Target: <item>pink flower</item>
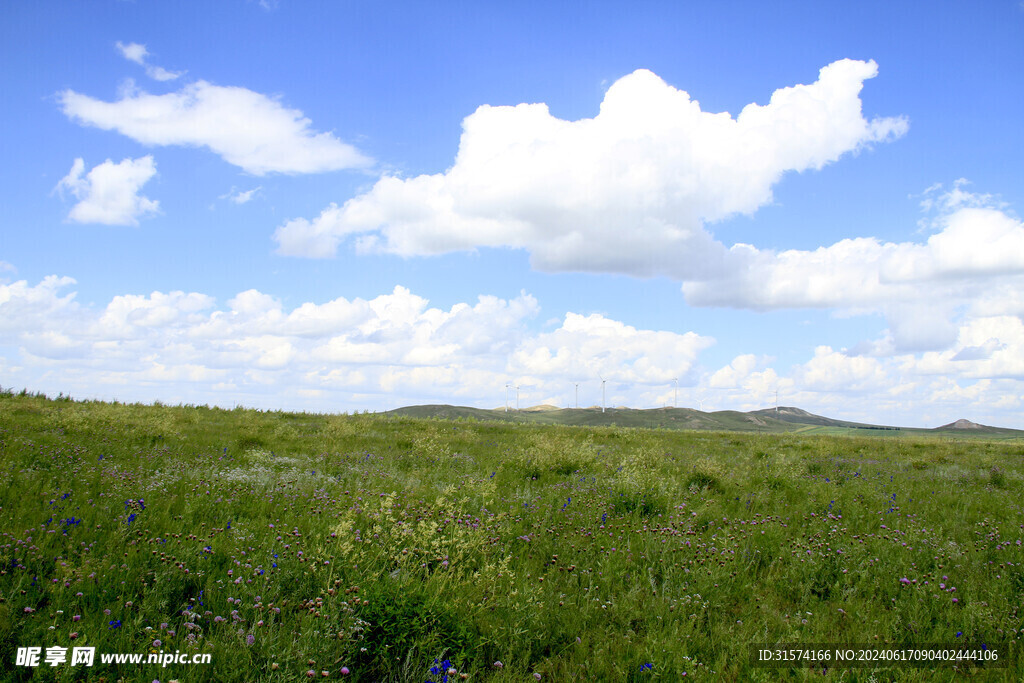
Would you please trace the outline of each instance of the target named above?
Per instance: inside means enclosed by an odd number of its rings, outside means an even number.
[[[347,675],[351,672],[348,668],[343,666],[340,670],[341,674],[343,675]]]

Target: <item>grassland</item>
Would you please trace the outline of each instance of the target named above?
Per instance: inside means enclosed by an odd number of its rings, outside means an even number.
[[[1024,443],[1009,441],[863,437],[586,427],[362,415],[322,415],[82,402],[0,393],[0,466],[7,484],[0,496],[0,681],[295,681],[315,679],[377,681],[665,680],[1024,681],[1024,504]],[[1007,668],[756,668],[750,663],[750,643],[979,645],[998,647]],[[17,647],[95,647],[98,653],[210,653],[211,664],[103,665],[16,666]]]

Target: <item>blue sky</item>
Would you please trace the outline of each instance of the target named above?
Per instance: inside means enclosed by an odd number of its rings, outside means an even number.
[[[932,427],[960,418],[1023,429],[1024,355],[1024,132],[1019,124],[1024,98],[1024,6],[1020,2],[852,3],[458,3],[288,2],[159,3],[139,2],[36,2],[9,6],[0,33],[4,137],[0,197],[0,385],[91,398],[343,411],[437,402],[492,407],[504,404],[506,382],[519,386],[523,404],[572,405],[577,381],[583,406],[600,402],[600,375],[608,380],[608,405],[749,410],[779,402],[846,419]]]

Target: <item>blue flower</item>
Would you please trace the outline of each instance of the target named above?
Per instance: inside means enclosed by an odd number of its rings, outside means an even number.
[[[434,661],[435,666],[430,668],[430,674],[437,676],[441,676],[439,683],[448,683],[449,679],[447,672],[451,667],[451,660],[446,659],[440,663],[436,658]],[[424,683],[437,683],[429,679]]]
[[[108,624],[108,629],[114,630],[120,628],[122,624],[121,620],[117,619],[115,620],[111,620]]]

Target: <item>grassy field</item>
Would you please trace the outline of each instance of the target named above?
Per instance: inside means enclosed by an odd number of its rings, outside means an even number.
[[[480,681],[806,680],[865,681],[1024,680],[1024,443],[1012,442],[653,430],[422,419],[366,415],[337,416],[84,402],[0,393],[0,463],[7,486],[0,492],[0,681],[296,681],[314,679],[373,681]],[[757,668],[751,664],[750,644],[933,644],[995,647],[1007,668],[897,667]],[[95,665],[17,666],[17,648],[96,647]],[[210,664],[101,664],[100,653],[210,653]]]

